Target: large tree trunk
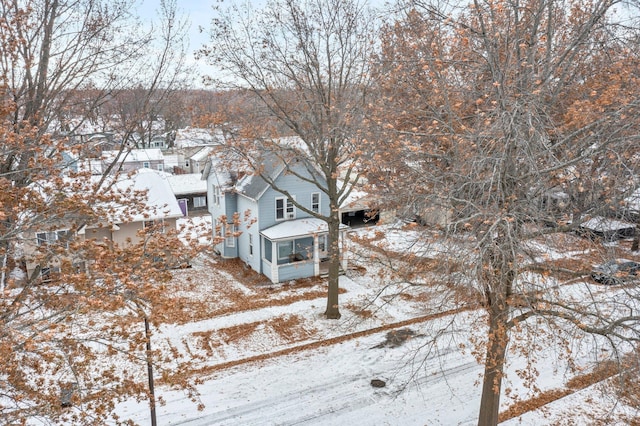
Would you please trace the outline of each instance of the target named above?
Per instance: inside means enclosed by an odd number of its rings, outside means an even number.
[[[502,379],[504,371],[505,358],[508,341],[508,334],[507,327],[505,323],[507,313],[506,304],[500,302],[489,308],[489,326],[488,335],[489,339],[485,359],[485,368],[483,382],[483,386],[478,421],[478,426],[494,426],[498,424],[498,419]]]
[[[327,297],[327,305],[325,315],[327,319],[338,319],[342,316],[339,311],[339,283],[340,261],[340,251],[339,230],[340,222],[338,213],[332,212],[328,222],[329,258],[328,292]]]

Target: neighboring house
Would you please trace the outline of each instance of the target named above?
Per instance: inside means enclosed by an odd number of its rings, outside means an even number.
[[[121,171],[126,173],[145,168],[161,171],[165,171],[165,166],[163,154],[161,150],[156,148],[150,149],[133,149],[128,152],[126,151],[121,153],[117,150],[111,151],[103,151],[101,158],[103,171],[118,158],[118,162],[121,163]],[[118,169],[119,168],[115,168],[114,171]]]
[[[156,135],[152,136],[150,141],[149,144],[149,148],[166,149],[168,144],[167,141],[167,136],[168,135],[165,134],[161,135]]]
[[[205,146],[207,147],[202,147],[196,152],[187,158],[188,169],[189,173],[196,173],[201,174],[207,162],[209,157],[213,151],[213,147],[209,146]]]
[[[181,174],[168,176],[167,178],[184,216],[188,216],[191,214],[201,212],[207,212],[207,182],[201,179],[201,173],[195,173],[191,174]]]
[[[161,224],[164,231],[177,229],[176,223],[178,218],[182,218],[182,212],[165,175],[153,170],[140,170],[129,177],[119,180],[116,184],[117,190],[135,193],[146,191],[145,209],[132,215],[117,213],[124,209],[114,205],[113,216],[106,218],[99,224],[91,224],[84,227],[75,237],[85,239],[109,240],[120,245],[126,245],[138,241],[138,231],[147,226]],[[34,252],[36,246],[70,238],[68,227],[61,222],[55,229],[33,229],[30,236],[26,236],[24,249],[27,272],[30,276],[37,266],[30,258],[30,254]],[[53,263],[42,267],[42,274],[46,275],[59,269],[59,265],[55,260]]]
[[[322,262],[327,259],[328,242],[327,238],[328,228],[326,222],[313,217],[295,206],[285,195],[275,190],[260,176],[249,174],[242,177],[230,172],[216,158],[212,158],[205,167],[202,178],[207,180],[208,204],[213,221],[214,245],[223,258],[239,258],[256,271],[266,276],[274,283],[319,275],[324,272]],[[289,192],[298,203],[325,216],[329,215],[329,201],[327,195],[310,182],[301,179],[287,172],[287,167],[280,161],[265,161],[263,165],[263,174],[273,180],[277,186]],[[290,163],[288,167],[311,178],[311,172],[298,163]],[[341,243],[344,247],[344,234],[349,227],[341,225]],[[342,267],[346,271],[346,258],[342,256]]]
[[[204,168],[210,154],[214,149],[210,146],[187,146],[189,147],[175,148],[168,150],[163,153],[165,160],[165,170],[174,174],[184,174],[201,173]]]
[[[372,197],[367,194],[358,192],[358,193],[352,192],[349,198],[343,202],[340,208],[341,222],[347,226],[354,227],[377,224],[380,220],[380,211],[372,208]]]

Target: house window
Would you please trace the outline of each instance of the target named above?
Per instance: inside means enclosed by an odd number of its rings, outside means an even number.
[[[293,245],[294,241],[292,239],[291,241],[279,242],[278,245],[278,259],[281,260],[289,260],[290,255],[294,254],[293,253]]]
[[[164,234],[164,221],[160,219],[161,220],[155,220],[143,221],[143,228],[148,231],[155,232],[155,231],[159,231]]]
[[[295,207],[290,199],[284,197],[276,198],[276,220],[293,219],[295,218]]]
[[[316,192],[311,194],[311,210],[316,213],[320,213],[320,193]]]
[[[143,168],[150,168],[150,162],[143,162]]]
[[[52,231],[37,233],[36,235],[37,245],[40,246],[46,244],[53,244],[61,240],[65,248],[69,248],[69,236],[70,234],[68,230],[60,230],[58,231]]]
[[[164,165],[162,164],[158,164],[157,166],[157,170],[161,172],[165,171],[164,170]]]
[[[327,250],[327,235],[320,235],[318,238],[318,250],[321,252],[326,252]]]
[[[253,236],[252,234],[248,234],[249,242],[249,255],[252,256],[253,256]]]
[[[228,231],[225,235],[225,244],[229,247],[235,247],[235,235],[236,229],[234,224],[228,224],[226,230]]]
[[[56,266],[51,266],[47,267],[42,267],[40,273],[42,282],[49,282],[53,280],[59,276],[60,272],[60,268]]]
[[[216,219],[215,221],[214,234],[215,237],[222,237],[223,233],[223,226],[220,220]]]
[[[221,198],[221,194],[220,187],[216,186],[214,186],[213,189],[213,201],[214,205],[220,205]]]
[[[206,205],[206,197],[204,196],[197,196],[193,198],[194,208],[205,207]]]

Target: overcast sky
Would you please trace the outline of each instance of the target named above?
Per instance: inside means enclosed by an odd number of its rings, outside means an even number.
[[[199,75],[210,73],[214,70],[212,67],[206,65],[203,60],[196,61],[194,58],[194,53],[208,42],[208,33],[213,15],[213,6],[218,5],[223,8],[236,4],[251,3],[252,6],[259,7],[265,4],[266,0],[177,0],[178,14],[185,17],[189,22],[189,42],[188,63],[196,65],[199,71]],[[139,12],[142,17],[146,19],[157,19],[160,0],[139,0]],[[380,7],[388,0],[368,0],[369,5]]]

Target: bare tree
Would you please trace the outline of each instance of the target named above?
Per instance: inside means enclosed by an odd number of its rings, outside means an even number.
[[[623,342],[638,342],[640,319],[634,306],[638,291],[625,289],[625,298],[602,301],[583,288],[584,300],[573,300],[556,288],[559,266],[548,260],[537,244],[551,241],[555,236],[578,230],[584,221],[595,216],[613,217],[622,199],[638,186],[638,149],[640,93],[638,89],[637,22],[621,24],[613,9],[624,2],[609,0],[591,2],[543,0],[495,2],[477,0],[468,5],[456,2],[404,2],[406,13],[386,29],[376,75],[381,89],[377,120],[388,135],[371,164],[371,180],[390,202],[439,227],[453,241],[466,245],[466,263],[456,269],[467,271],[465,280],[450,278],[444,291],[455,299],[486,312],[486,340],[482,357],[485,369],[478,425],[497,425],[507,349],[520,348],[525,355],[532,348],[517,343],[525,327],[541,318],[561,336],[568,330],[605,336],[618,351],[630,350]],[[578,277],[589,269],[577,266],[573,277]],[[460,264],[460,251],[448,261]],[[606,250],[596,242],[593,247]]]
[[[0,357],[2,366],[0,386],[0,423],[15,424],[34,417],[50,423],[72,422],[103,423],[111,416],[114,403],[129,396],[144,397],[148,391],[134,370],[120,367],[160,360],[159,352],[144,352],[145,331],[130,324],[141,323],[136,312],[127,311],[125,293],[133,291],[152,304],[162,296],[157,288],[170,278],[170,253],[184,249],[174,232],[165,234],[141,231],[138,241],[121,245],[106,239],[93,238],[87,229],[112,226],[114,221],[124,221],[140,211],[145,192],[118,189],[118,177],[93,177],[73,171],[66,154],[76,155],[81,150],[68,139],[76,128],[100,116],[100,108],[113,91],[130,85],[134,76],[158,77],[148,94],[170,87],[166,75],[167,63],[157,64],[153,72],[145,57],[153,43],[152,35],[141,31],[127,1],[75,0],[50,0],[40,1],[0,0],[0,192],[0,256],[2,260],[0,306]],[[105,355],[122,362],[103,363]],[[61,399],[61,390],[77,389]],[[25,267],[26,260],[36,265],[33,270]]]
[[[357,159],[361,153],[363,112],[370,83],[369,60],[374,32],[373,19],[362,2],[333,0],[309,1],[278,0],[268,2],[264,9],[257,11],[248,6],[243,9],[235,6],[219,13],[212,29],[210,45],[200,53],[223,71],[217,83],[250,91],[258,100],[251,122],[237,124],[232,118],[221,121],[236,124],[240,129],[235,150],[243,155],[259,175],[261,166],[256,156],[267,152],[275,155],[287,163],[294,158],[305,164],[308,170],[319,169],[321,178],[312,182],[329,197],[330,215],[323,216],[299,204],[282,188],[274,188],[288,197],[296,207],[327,222],[329,243],[329,271],[327,308],[325,314],[328,318],[339,318],[338,297],[338,283],[340,263],[339,228],[341,221],[338,209],[358,181]],[[278,137],[295,135],[301,142],[296,146],[278,144]],[[299,175],[301,179],[309,180],[307,176]]]

